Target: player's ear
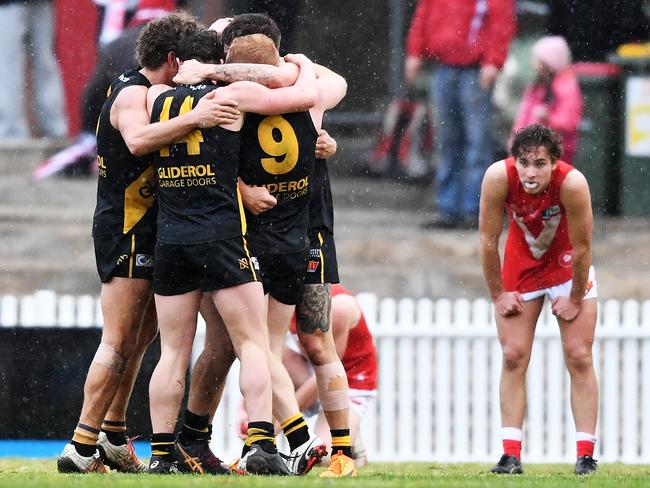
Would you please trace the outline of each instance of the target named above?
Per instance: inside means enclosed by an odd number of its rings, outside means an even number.
[[[167,60],[166,60],[169,66],[173,68],[178,69],[179,65],[177,61],[177,57],[174,51],[170,51],[167,55]]]

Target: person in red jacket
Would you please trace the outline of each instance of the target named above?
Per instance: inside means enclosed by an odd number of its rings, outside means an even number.
[[[484,276],[494,305],[496,324],[503,357],[500,384],[502,438],[504,453],[491,472],[501,474],[518,474],[523,472],[521,463],[522,429],[526,404],[526,372],[530,359],[536,325],[547,296],[559,326],[565,362],[571,379],[571,403],[575,425],[577,456],[575,473],[581,475],[597,472],[597,463],[593,458],[598,406],[598,385],[594,371],[592,353],[597,311],[597,286],[591,259],[592,210],[588,185],[584,175],[560,158],[562,154],[561,136],[538,123],[517,131],[512,144],[512,157],[494,163],[487,170],[483,181],[480,208],[480,253]],[[499,241],[503,228],[504,208],[509,216],[508,235],[503,256],[503,269],[499,253]]]
[[[491,93],[494,82],[505,60],[515,29],[514,0],[477,0],[473,1],[419,0],[407,38],[407,58],[405,64],[405,84],[412,85],[425,59],[434,62],[435,68],[430,87],[430,92],[436,115],[436,139],[438,143],[439,158],[436,175],[438,218],[424,227],[473,227],[477,225],[481,179],[486,168],[493,161],[494,145],[490,130],[492,114]]]

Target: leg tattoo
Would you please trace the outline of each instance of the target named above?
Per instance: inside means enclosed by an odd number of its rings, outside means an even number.
[[[327,332],[329,328],[331,305],[331,284],[319,284],[317,285],[304,285],[301,290],[296,308],[296,313],[297,325],[300,331],[307,334],[312,334],[317,330],[323,332]]]

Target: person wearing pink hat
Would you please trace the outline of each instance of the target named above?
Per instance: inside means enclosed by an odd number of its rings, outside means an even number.
[[[571,53],[565,39],[560,36],[548,36],[540,38],[533,46],[531,61],[537,75],[535,81],[527,87],[523,95],[518,114],[513,127],[512,136],[521,128],[537,123],[547,126],[560,134],[563,140],[563,159],[567,162],[572,162],[576,151],[578,135],[578,128],[582,119],[583,99],[576,77],[572,70]]]

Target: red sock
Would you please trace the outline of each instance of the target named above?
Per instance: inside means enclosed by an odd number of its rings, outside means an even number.
[[[590,441],[585,440],[581,440],[576,442],[577,448],[577,457],[579,458],[585,456],[593,457],[594,450],[595,446],[595,443]]]
[[[521,458],[522,441],[515,440],[509,439],[503,439],[502,442],[504,453],[509,456],[513,456],[520,460]]]

